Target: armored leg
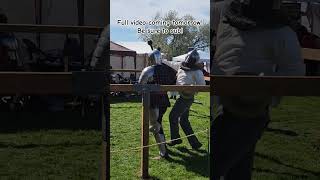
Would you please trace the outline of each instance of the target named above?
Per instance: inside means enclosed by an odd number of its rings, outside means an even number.
[[[159,109],[157,108],[154,108],[150,109],[150,118],[149,116],[150,124],[150,130],[153,134],[155,138],[156,142],[157,143],[158,143],[161,158],[162,157],[167,157],[168,155],[167,149],[165,143],[165,137],[163,133],[160,133],[161,129],[162,131],[162,126],[159,122],[158,120],[160,116]]]

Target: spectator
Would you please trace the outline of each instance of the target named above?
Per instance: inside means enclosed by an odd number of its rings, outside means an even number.
[[[0,32],[0,70],[5,71],[11,71],[16,70],[23,66],[23,60],[21,49],[22,51],[22,49],[18,40],[12,33]],[[0,12],[0,23],[4,24],[8,23],[8,18],[5,13]]]
[[[298,39],[293,30],[289,27],[286,18],[280,11],[281,0],[253,0],[249,1],[233,0],[227,7],[218,28],[217,35],[217,48],[215,54],[218,69],[226,75],[236,75],[240,74],[253,75],[284,75],[288,76],[293,75],[304,75],[305,71]],[[247,180],[251,179],[254,157],[255,147],[269,121],[269,109],[272,103],[272,97],[252,96],[242,96],[240,97],[220,97],[220,103],[217,116],[212,124],[211,138],[211,145],[213,176],[213,180],[226,179],[224,180],[243,179]]]

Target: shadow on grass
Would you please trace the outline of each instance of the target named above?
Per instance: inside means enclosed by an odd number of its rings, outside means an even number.
[[[273,128],[267,128],[266,130],[267,132],[271,132],[277,134],[289,136],[295,137],[299,135],[295,132],[290,130],[275,129]]]
[[[269,169],[255,168],[254,167],[254,171],[259,172],[257,173],[262,173],[273,174],[278,176],[279,175],[290,176],[294,177],[298,179],[303,179],[301,178],[305,179],[309,178],[309,176],[296,174],[284,172],[277,172]]]
[[[279,165],[280,165],[290,168],[298,170],[305,173],[312,174],[312,175],[320,177],[320,171],[314,171],[302,168],[287,164],[278,159],[261,153],[257,152],[256,151],[255,156],[269,161],[270,161]]]
[[[142,102],[141,97],[142,96],[131,96],[127,98],[123,96],[119,96],[121,97],[110,97],[110,104],[125,103],[131,102],[132,103],[140,103]]]
[[[11,144],[0,143],[0,148],[7,148],[24,149],[41,148],[49,148],[53,147],[57,148],[58,147],[65,148],[70,147],[74,148],[75,147],[92,146],[101,145],[101,142],[97,142],[97,143],[86,144],[82,143],[69,143],[51,144],[27,144],[23,145]]]
[[[178,147],[177,150],[178,150],[182,153],[172,151],[169,149],[168,148],[169,154],[171,156],[179,157],[182,159],[180,160],[174,159],[170,157],[167,159],[170,162],[177,163],[182,165],[185,166],[187,171],[196,173],[197,174],[203,177],[209,177],[210,172],[209,169],[209,161],[210,157],[208,152],[204,150],[198,150],[197,153],[194,152],[184,147]]]
[[[19,131],[19,132],[23,131],[42,130],[52,129],[73,130],[101,130],[102,125],[102,121],[101,116],[99,110],[93,109],[88,112],[86,116],[83,117],[81,114],[81,110],[77,109],[74,110],[68,109],[63,111],[57,112],[47,112],[43,111],[35,112],[28,111],[12,112],[0,112],[1,121],[0,122],[0,133],[13,133]]]
[[[151,176],[151,177],[143,179],[144,180],[161,180],[159,178]],[[142,178],[141,177],[141,179],[142,179]]]

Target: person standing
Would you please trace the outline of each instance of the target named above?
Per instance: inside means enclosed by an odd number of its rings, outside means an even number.
[[[171,111],[169,116],[170,126],[171,142],[167,145],[172,146],[182,143],[179,132],[179,124],[184,132],[188,137],[189,144],[191,145],[193,149],[199,149],[202,145],[194,134],[192,127],[189,121],[189,114],[190,108],[194,100],[195,93],[191,92],[186,92],[183,91],[179,92],[180,96],[177,100]],[[202,71],[203,67],[203,63],[200,62],[200,58],[199,54],[195,49],[188,54],[185,61],[179,67],[177,75],[177,85],[205,85],[204,75]]]
[[[287,24],[286,16],[280,12],[281,0],[233,0],[226,9],[218,27],[215,57],[218,69],[225,75],[246,75],[289,76],[293,75],[297,76],[305,74],[305,66],[304,66],[298,39],[295,33]],[[214,120],[211,126],[211,145],[210,147],[212,159],[212,180],[231,180],[236,179],[247,180],[251,179],[254,159],[255,147],[263,132],[270,120],[269,110],[275,99],[270,96],[242,96],[238,97],[220,97],[217,116]]]
[[[17,39],[13,33],[4,32],[0,32],[0,70],[3,71],[14,71],[22,69],[24,64],[22,56],[22,49],[21,44],[18,39]],[[8,19],[7,15],[3,12],[2,12],[0,8],[0,23],[4,24],[8,24]]]

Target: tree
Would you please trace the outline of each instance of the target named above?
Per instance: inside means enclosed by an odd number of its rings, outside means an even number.
[[[154,29],[169,29],[183,28],[183,34],[174,34],[170,33],[166,34],[162,33],[152,34],[141,34],[139,38],[144,41],[152,40],[155,47],[161,47],[162,51],[166,53],[169,60],[170,59],[175,56],[177,56],[186,53],[190,47],[192,47],[203,50],[208,49],[210,45],[210,27],[209,23],[201,23],[200,25],[194,26],[176,25],[170,24],[169,26],[161,24],[159,24],[152,26],[148,26],[145,28]],[[163,16],[158,12],[153,19],[153,21],[159,21],[172,22],[173,20],[178,21],[195,21],[194,17],[190,15],[186,15],[182,17],[179,17],[177,11],[170,11]]]

